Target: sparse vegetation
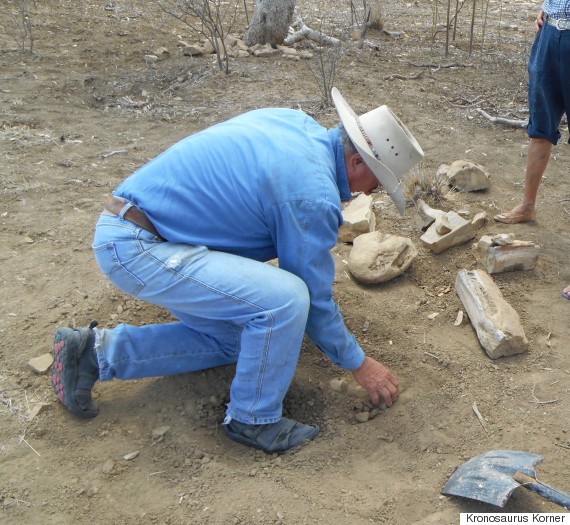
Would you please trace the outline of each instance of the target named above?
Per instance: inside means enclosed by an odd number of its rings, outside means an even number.
[[[15,0],[11,9],[11,14],[13,29],[12,34],[14,39],[21,50],[33,53],[34,43],[34,38],[32,18],[30,11],[29,2],[26,0]],[[33,3],[35,7],[35,1]]]
[[[338,66],[344,54],[343,45],[339,42],[338,44],[331,46],[322,46],[316,49],[315,54],[315,59],[308,63],[308,67],[316,83],[322,98],[323,105],[332,105],[331,94],[331,90],[334,85]]]
[[[404,193],[407,199],[415,201],[428,198],[432,199],[436,203],[441,203],[453,193],[453,189],[449,187],[448,181],[443,177],[439,176],[436,171],[427,167],[424,162],[414,167],[404,181]]]
[[[226,39],[235,25],[238,12],[238,3],[224,2],[220,0],[158,0],[157,4],[159,8],[169,15],[181,21],[195,32],[204,36],[211,44],[215,51],[219,70],[229,74],[229,60]]]

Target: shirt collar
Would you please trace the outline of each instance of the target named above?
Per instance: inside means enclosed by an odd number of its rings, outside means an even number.
[[[340,139],[340,133],[338,128],[327,129],[335,155],[336,167],[336,181],[340,194],[341,200],[350,200],[352,196],[349,188],[346,170],[343,145]]]

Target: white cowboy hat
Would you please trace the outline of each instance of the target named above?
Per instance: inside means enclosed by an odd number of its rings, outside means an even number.
[[[384,189],[394,202],[399,211],[403,215],[405,211],[405,200],[401,182],[408,171],[420,161],[424,155],[422,148],[407,128],[386,105],[381,106],[358,117],[350,107],[337,89],[332,87],[332,98],[342,123],[348,135],[365,162],[372,171]]]

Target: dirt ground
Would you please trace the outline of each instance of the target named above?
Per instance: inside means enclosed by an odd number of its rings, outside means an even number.
[[[484,352],[469,321],[455,327],[456,313],[463,308],[453,286],[458,270],[478,267],[469,243],[435,255],[421,245],[412,206],[402,218],[384,194],[377,195],[377,230],[411,237],[420,253],[404,275],[384,285],[361,286],[350,277],[346,265],[351,246],[338,244],[334,251],[339,266],[334,292],[347,323],[367,353],[389,366],[403,383],[399,401],[362,424],[355,416],[371,409],[355,388],[349,373],[336,368],[307,341],[286,404],[286,415],[322,425],[318,439],[294,453],[275,458],[228,441],[220,428],[232,374],[231,368],[165,378],[98,384],[94,390],[101,412],[94,420],[78,421],[54,401],[47,375],[32,373],[27,361],[50,351],[52,333],[59,325],[84,326],[95,318],[103,326],[168,321],[167,313],[118,293],[98,272],[90,247],[93,229],[105,196],[132,171],[182,137],[247,110],[267,106],[302,108],[326,126],[337,125],[335,109],[321,106],[319,90],[310,71],[317,59],[287,60],[281,56],[232,60],[230,75],[218,74],[213,57],[183,57],[176,45],[177,39],[196,40],[184,27],[152,11],[150,2],[127,1],[103,2],[50,1],[32,8],[33,54],[18,47],[11,14],[22,2],[11,0],[0,11],[0,222],[1,226],[0,393],[0,521],[5,524],[204,524],[313,523],[456,524],[460,512],[497,510],[489,505],[442,496],[439,492],[452,471],[469,458],[493,449],[525,450],[545,456],[537,470],[541,480],[569,492],[570,426],[569,304],[559,293],[570,280],[570,149],[567,129],[554,152],[540,191],[537,222],[507,227],[488,220],[479,234],[513,232],[517,239],[538,242],[542,251],[535,270],[494,275],[493,279],[520,317],[530,343],[528,353],[492,361]],[[422,170],[433,173],[439,164],[463,158],[482,164],[492,176],[489,192],[455,194],[431,206],[487,214],[510,208],[521,195],[527,145],[526,130],[489,122],[475,110],[512,119],[526,118],[526,62],[533,35],[531,20],[539,4],[516,1],[491,3],[482,53],[480,28],[469,58],[468,13],[462,13],[456,42],[444,57],[445,33],[438,33],[432,46],[432,3],[418,1],[385,5],[386,29],[400,35],[371,30],[366,37],[380,47],[376,52],[348,43],[334,83],[359,114],[386,102],[410,128],[427,154]],[[563,509],[521,488],[510,497],[505,512],[559,512]],[[308,25],[318,25],[317,16],[334,15],[340,28],[347,19],[345,5],[297,4]],[[170,52],[151,65],[143,59],[163,46]],[[29,413],[40,402],[48,405],[34,418]],[[474,402],[484,419],[484,426],[471,408]]]

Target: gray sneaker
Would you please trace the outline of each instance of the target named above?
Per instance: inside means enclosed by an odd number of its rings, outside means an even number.
[[[52,368],[51,379],[52,387],[59,401],[76,416],[87,419],[95,417],[99,411],[92,398],[92,389],[95,383],[99,378],[99,370],[94,348],[95,336],[93,329],[98,323],[94,321],[86,328],[72,329],[64,327],[59,329],[55,332],[52,353],[54,361]]]
[[[262,450],[268,453],[273,453],[282,454],[315,438],[319,432],[319,427],[316,425],[306,425],[287,418],[283,418],[277,422],[270,424],[250,425],[242,423],[233,419],[227,424],[223,425],[226,435],[236,442]]]

